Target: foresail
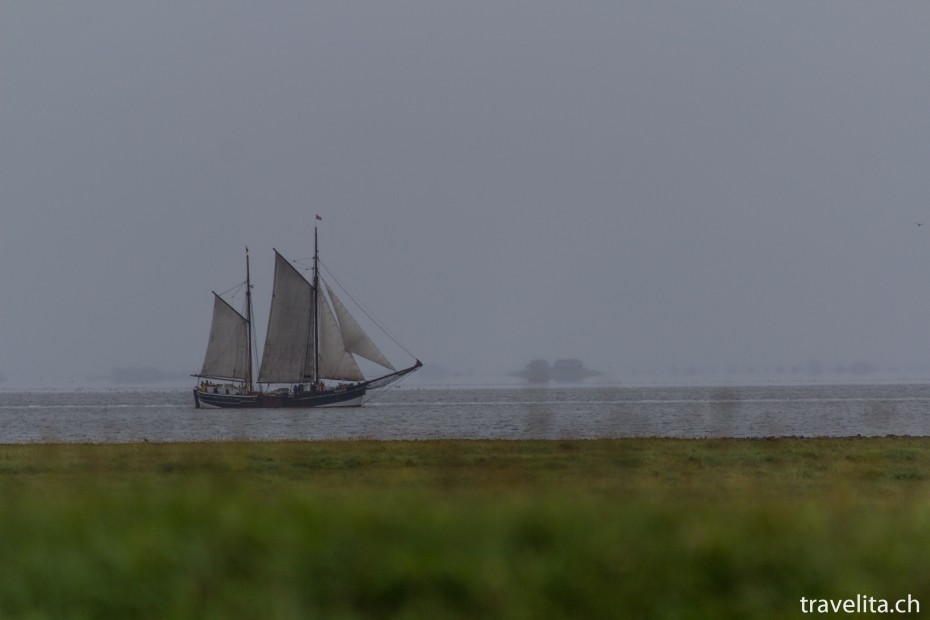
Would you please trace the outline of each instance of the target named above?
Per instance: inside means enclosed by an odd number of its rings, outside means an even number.
[[[344,305],[334,293],[328,283],[324,283],[333,305],[346,351],[360,356],[391,370],[396,370],[352,316]]]
[[[324,296],[320,294],[319,303],[320,329],[320,364],[319,373],[321,377],[332,379],[354,381],[363,381],[364,377],[350,352],[346,348],[340,328],[327,301]]]
[[[249,370],[248,331],[248,321],[219,296],[215,294],[213,316],[209,341],[203,365],[199,376],[209,378],[230,379],[247,381]]]
[[[276,251],[274,287],[270,315],[258,381],[262,383],[292,383],[305,381],[309,360],[313,359],[310,318],[312,314],[313,287],[287,260]]]

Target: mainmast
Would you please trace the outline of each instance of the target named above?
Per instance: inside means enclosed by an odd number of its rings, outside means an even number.
[[[315,385],[318,385],[320,381],[319,362],[320,358],[319,325],[319,305],[320,301],[318,243],[318,226],[316,222],[321,220],[320,216],[316,214],[314,229],[313,283],[313,315],[312,330],[314,358],[314,371],[313,376]]]
[[[252,355],[253,337],[252,314],[252,307],[250,273],[250,264],[248,247],[246,245],[246,310],[248,349],[248,371],[247,388],[248,392],[253,392],[253,362]]]

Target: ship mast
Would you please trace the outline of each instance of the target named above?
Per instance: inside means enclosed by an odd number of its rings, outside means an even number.
[[[248,248],[246,245],[246,310],[248,350],[248,368],[247,391],[252,393],[253,389],[253,361],[252,356],[253,336],[251,286],[250,275],[250,265]]]
[[[320,356],[319,347],[319,305],[320,301],[319,280],[318,236],[318,226],[316,222],[322,219],[316,214],[314,225],[314,245],[313,268],[313,295],[314,299],[313,308],[313,328],[314,371],[313,375],[314,381],[314,385],[319,385],[320,380],[319,365]]]

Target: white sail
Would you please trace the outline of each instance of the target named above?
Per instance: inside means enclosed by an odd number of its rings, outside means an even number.
[[[364,377],[351,353],[347,351],[340,328],[325,297],[321,294],[319,298],[320,336],[320,364],[319,373],[320,377],[339,380],[362,381]]]
[[[208,378],[229,379],[247,381],[249,372],[248,329],[248,321],[219,296],[214,293],[215,297],[212,323],[208,345],[203,365],[199,376]]]
[[[344,305],[334,293],[328,283],[324,283],[333,305],[346,351],[360,356],[391,370],[396,370],[352,316]]]
[[[289,262],[276,251],[275,275],[270,316],[258,380],[262,383],[287,383],[304,382],[313,358],[311,331],[311,318],[313,298],[313,287]]]

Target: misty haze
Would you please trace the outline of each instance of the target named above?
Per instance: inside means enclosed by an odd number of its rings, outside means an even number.
[[[308,3],[4,3],[0,7],[0,285],[0,369],[4,387],[67,387],[158,380],[183,384],[203,361],[214,291],[241,282],[243,248],[253,251],[256,325],[266,324],[275,248],[295,260],[312,255],[313,214],[320,213],[328,266],[426,366],[411,382],[504,383],[533,360],[576,360],[601,374],[584,381],[622,384],[926,379],[930,368],[930,227],[915,225],[928,219],[930,124],[927,117],[930,6],[924,3],[815,2],[761,3],[703,2],[612,3],[579,7],[545,1],[486,5],[403,2],[364,6]]]

